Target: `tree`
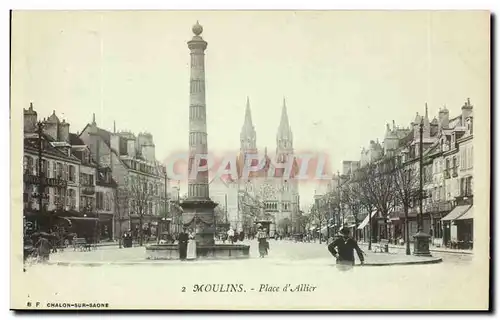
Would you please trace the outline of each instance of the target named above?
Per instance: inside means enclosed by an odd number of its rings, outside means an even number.
[[[355,231],[354,236],[357,241],[357,228],[359,223],[358,219],[359,211],[361,207],[360,190],[359,182],[353,177],[348,182],[343,185],[341,190],[342,200],[353,216],[355,220]]]
[[[415,202],[415,199],[418,199],[419,187],[419,174],[418,167],[411,164],[406,164],[401,161],[401,157],[398,157],[394,164],[395,165],[393,173],[396,196],[398,204],[402,205],[405,217],[405,234],[406,254],[410,256],[409,231],[408,212],[410,208],[412,208]]]
[[[152,198],[153,190],[151,190],[149,182],[146,176],[139,175],[141,176],[136,176],[130,179],[128,186],[128,191],[130,198],[132,213],[138,216],[139,222],[139,245],[142,246],[143,244],[143,231],[144,215],[151,214],[152,208]]]
[[[387,221],[389,213],[394,207],[395,194],[394,189],[394,179],[393,168],[394,158],[385,158],[375,163],[371,163],[360,169],[361,175],[359,182],[359,189],[366,201],[372,205],[385,220],[385,237],[388,237]],[[371,211],[369,211],[370,219],[371,221]]]
[[[123,226],[123,222],[127,220],[128,208],[129,199],[128,192],[124,187],[118,187],[115,191],[114,196],[115,210],[115,214],[119,225],[118,229],[119,244],[119,248],[122,248],[122,242],[123,234],[122,230]]]
[[[299,229],[299,233],[304,233],[306,230],[308,223],[309,225],[310,219],[311,217],[308,215],[304,215],[302,211],[299,211],[299,213],[296,220],[297,221],[297,225]]]

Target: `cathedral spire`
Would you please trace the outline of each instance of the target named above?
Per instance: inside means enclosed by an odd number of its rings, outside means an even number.
[[[252,118],[251,114],[249,98],[247,95],[246,107],[245,112],[244,127],[251,128],[253,128]]]
[[[249,99],[247,95],[244,123],[240,135],[240,149],[243,151],[250,151],[256,149],[256,131],[253,124],[252,119]]]
[[[289,121],[287,110],[286,101],[284,97],[283,99],[283,103],[280,122],[277,135],[277,139],[280,140],[292,140],[292,134],[290,126]]]
[[[285,97],[283,97],[283,102],[281,115],[280,126],[280,131],[287,130],[288,132],[289,128],[289,123],[287,111],[286,102]]]

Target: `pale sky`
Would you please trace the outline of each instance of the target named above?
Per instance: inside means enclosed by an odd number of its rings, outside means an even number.
[[[423,113],[427,101],[431,118],[446,104],[452,116],[458,115],[465,98],[470,97],[475,107],[489,107],[489,14],[485,12],[365,12],[220,11],[170,11],[62,12],[14,12],[12,36],[12,110],[19,113],[33,101],[39,116],[46,117],[54,111],[71,124],[71,132],[81,131],[95,113],[98,126],[111,130],[115,119],[118,130],[147,131],[153,134],[159,161],[179,150],[186,150],[188,143],[189,71],[190,57],[186,42],[192,38],[191,26],[198,20],[204,28],[203,37],[208,43],[206,54],[206,89],[209,150],[216,152],[238,151],[240,130],[243,125],[246,97],[250,97],[251,108],[259,147],[274,151],[283,97],[286,99],[296,152],[315,151],[329,153],[334,171],[341,170],[341,160],[358,160],[361,147],[383,136],[387,122],[408,126],[418,112]],[[312,183],[300,188],[302,203],[310,202],[314,189]]]

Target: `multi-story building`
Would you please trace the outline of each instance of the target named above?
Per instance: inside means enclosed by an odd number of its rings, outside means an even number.
[[[418,114],[408,128],[387,125],[383,147],[371,140],[369,149],[363,149],[359,162],[343,161],[343,176],[347,178],[347,184],[353,172],[371,163],[379,163],[393,159],[402,164],[407,172],[412,173],[411,192],[415,195],[412,199],[408,213],[409,237],[417,232],[417,219],[419,212],[419,195],[420,144],[423,148],[423,165],[422,169],[423,187],[422,201],[423,215],[423,231],[429,233],[435,245],[443,245],[451,241],[458,242],[472,242],[473,209],[472,205],[473,153],[473,121],[472,106],[468,99],[462,108],[462,114],[450,120],[448,109],[444,108],[440,109],[438,118],[430,121],[427,108],[423,117]],[[387,217],[381,217],[376,211],[372,212],[372,232],[375,239],[386,228],[388,232],[387,237],[394,239],[406,239],[405,230],[406,218],[401,201],[394,195],[392,204],[386,206],[390,209]],[[362,230],[369,227],[367,212],[363,212],[365,218],[358,228]],[[422,141],[420,141],[420,124],[423,128]],[[334,195],[327,194],[324,198],[333,198]],[[331,193],[336,193],[332,187]],[[359,207],[360,212],[365,208]]]
[[[116,132],[116,128],[111,132],[98,127],[94,116],[92,122],[86,125],[78,137],[89,147],[93,158],[99,167],[109,171],[117,186],[114,204],[116,213],[115,224],[115,236],[127,230],[138,231],[141,227],[145,235],[154,235],[157,230],[158,222],[168,214],[167,196],[168,182],[166,171],[155,158],[155,148],[152,135],[148,133],[140,133],[136,135],[130,132]]]
[[[64,227],[67,227],[83,236],[94,237],[98,221],[95,210],[95,197],[94,193],[95,185],[95,165],[89,157],[89,153],[85,153],[85,145],[74,148],[69,130],[70,124],[64,120],[60,121],[54,112],[46,119],[38,121],[36,112],[31,103],[29,109],[24,109],[24,198],[25,208],[29,211],[27,217],[34,217],[34,222],[38,223],[45,219],[36,219],[48,214],[49,218],[44,221],[43,229],[52,229],[63,220],[70,223]],[[43,200],[42,212],[40,212],[40,196]],[[40,173],[39,164],[40,155],[42,159]],[[40,180],[45,182],[40,185]]]

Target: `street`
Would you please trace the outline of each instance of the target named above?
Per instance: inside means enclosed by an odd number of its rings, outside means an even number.
[[[113,307],[123,307],[132,306],[142,308],[154,306],[168,306],[208,308],[239,307],[278,308],[292,305],[322,308],[395,308],[399,307],[424,308],[443,306],[460,309],[478,307],[474,302],[488,300],[477,299],[477,295],[484,295],[483,284],[473,278],[477,267],[472,255],[442,254],[443,263],[424,265],[373,267],[356,267],[347,272],[339,271],[324,245],[316,243],[295,243],[287,241],[271,241],[270,255],[263,259],[258,258],[256,242],[252,242],[251,259],[223,261],[164,262],[143,260],[144,248],[139,247],[124,249],[105,247],[92,252],[74,252],[70,250],[52,255],[51,260],[67,258],[82,261],[94,260],[131,261],[130,265],[105,265],[92,267],[82,266],[33,265],[21,277],[26,284],[38,283],[17,288],[34,299],[39,299],[43,302],[71,301],[72,297],[79,301],[107,302]],[[262,285],[282,287],[288,284],[295,285],[305,284],[316,287],[315,291],[269,297],[270,292],[259,292]],[[245,291],[235,294],[224,292],[193,292],[195,287],[209,284],[242,284]],[[449,284],[458,281],[467,284],[467,291],[450,290]],[[334,297],[331,292],[339,292]]]

